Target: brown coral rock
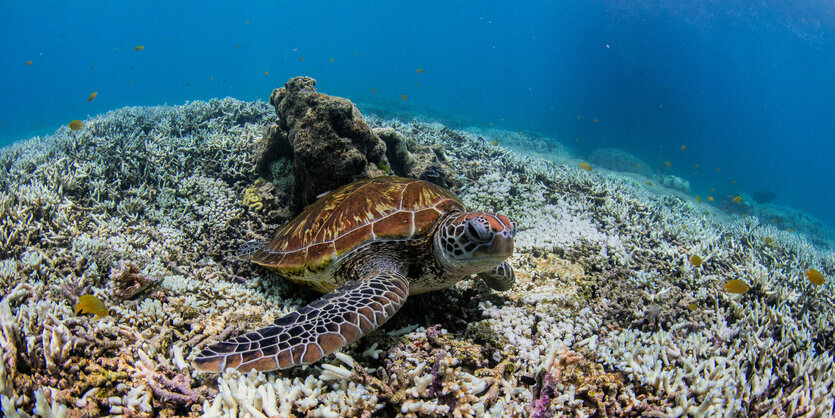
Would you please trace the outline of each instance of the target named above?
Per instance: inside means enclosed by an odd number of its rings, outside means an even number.
[[[347,99],[325,95],[316,91],[314,79],[309,77],[296,77],[289,80],[283,88],[274,89],[269,102],[276,108],[277,119],[262,139],[257,166],[262,173],[268,172],[270,164],[281,158],[292,159],[292,172],[294,179],[291,195],[293,211],[297,212],[315,200],[318,195],[353,181],[385,174],[377,165],[387,165],[385,144],[373,133],[354,104]]]
[[[386,144],[386,154],[391,172],[399,176],[415,178],[431,182],[446,188],[453,188],[455,184],[451,176],[452,170],[448,164],[440,146],[424,146],[409,140],[401,133],[390,127],[372,129],[374,133]]]

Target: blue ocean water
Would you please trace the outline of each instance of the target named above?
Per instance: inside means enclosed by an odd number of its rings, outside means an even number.
[[[687,178],[696,194],[724,196],[769,191],[776,194],[775,203],[802,209],[835,227],[835,157],[835,4],[821,0],[770,2],[741,1],[669,2],[637,1],[445,2],[249,1],[227,2],[93,2],[28,1],[0,3],[0,53],[4,57],[0,85],[0,144],[49,133],[71,121],[127,105],[181,104],[185,101],[230,96],[247,100],[267,100],[271,91],[295,75],[316,77],[320,91],[352,100],[469,124],[536,132],[557,138],[581,155],[603,147],[623,148],[648,162],[655,170]]]

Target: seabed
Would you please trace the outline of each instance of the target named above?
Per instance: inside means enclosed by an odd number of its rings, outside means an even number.
[[[3,190],[0,194],[0,343],[0,397],[5,416],[289,416],[834,416],[834,245],[809,218],[771,207],[766,210],[790,220],[794,233],[757,217],[730,214],[641,174],[610,171],[596,165],[586,172],[569,152],[541,137],[497,130],[451,130],[437,123],[365,117],[372,127],[392,127],[419,145],[441,144],[448,163],[457,169],[458,193],[470,208],[503,212],[518,221],[517,252],[511,260],[518,282],[510,291],[497,293],[470,279],[450,289],[412,298],[396,316],[377,331],[316,364],[273,373],[195,373],[189,362],[204,345],[265,325],[316,297],[255,266],[236,250],[251,240],[266,239],[287,216],[288,165],[276,165],[272,182],[258,181],[253,145],[276,116],[269,104],[226,99],[167,107],[124,108],[86,121],[82,130],[63,129],[48,137],[28,140],[0,150]],[[110,314],[101,318],[73,312],[78,296],[92,294],[105,302]],[[744,295],[728,292],[723,285],[736,278],[751,287]],[[813,268],[823,273],[826,283],[813,286],[803,273]],[[694,254],[704,260],[698,268],[689,261]]]

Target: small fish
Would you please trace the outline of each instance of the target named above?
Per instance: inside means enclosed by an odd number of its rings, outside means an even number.
[[[579,165],[580,168],[588,172],[591,172],[592,170],[592,166],[586,162],[580,162]]]
[[[640,163],[636,163],[636,167],[639,168],[643,167],[642,166],[642,164]]]
[[[713,196],[707,196],[707,197],[710,202],[714,202],[715,200]]]
[[[91,295],[84,295],[79,297],[77,304],[75,306],[75,311],[76,315],[93,314],[98,318],[103,318],[109,315],[108,310],[104,303],[98,297]]]
[[[265,71],[264,73],[266,77],[267,76],[269,75],[269,71]]]
[[[72,120],[68,125],[71,130],[80,130],[83,126],[83,125],[82,121],[78,120]]]
[[[711,192],[715,192],[717,190],[715,188],[711,188]]]
[[[727,281],[724,285],[725,290],[731,293],[738,294],[743,294],[747,292],[750,288],[743,280],[736,279],[732,279]]]
[[[26,60],[28,61],[24,61],[26,62],[23,64],[28,66],[32,64],[32,61],[30,60]]]
[[[330,63],[333,63],[334,61],[334,60],[332,57],[330,60]]]
[[[304,61],[304,58],[302,57],[297,58],[300,60],[298,61]]]
[[[377,93],[377,90],[375,88],[371,88],[372,93]]]
[[[789,227],[788,229],[787,227],[787,232],[792,233],[793,231],[793,229]]]
[[[134,48],[134,51],[140,51],[144,49],[145,47],[143,45],[139,45]]]
[[[696,311],[698,308],[698,307],[695,303],[691,303],[687,305],[688,310],[692,312]]]
[[[597,118],[595,118],[591,121],[594,123],[598,123],[599,121],[599,119]]]
[[[646,181],[646,185],[649,186],[653,186],[653,183],[649,181]]]
[[[402,94],[402,96],[401,96],[403,101],[405,102],[407,100],[407,96],[406,94]]]
[[[818,271],[814,269],[808,269],[805,273],[806,276],[811,283],[816,286],[822,285],[824,282],[824,276]]]
[[[239,257],[246,257],[250,255],[259,249],[266,245],[266,242],[261,240],[252,240],[246,242],[239,247],[236,251],[236,255]]]
[[[250,21],[248,19],[246,22],[247,25],[250,25]]]
[[[700,166],[700,164],[694,164],[694,168],[699,168]]]
[[[681,149],[682,151],[686,150],[687,146],[685,145],[681,145]]]
[[[581,120],[582,118],[581,114],[580,116],[579,114],[577,117],[578,120]]]
[[[492,143],[493,146],[497,146],[499,145],[499,141],[494,139],[491,143]]]
[[[694,175],[698,175],[701,173],[698,171],[694,171]]]
[[[732,202],[738,203],[742,202],[743,198],[742,197],[738,195],[739,196],[735,196],[732,200],[734,201]]]
[[[696,255],[692,255],[689,259],[691,265],[692,265],[695,267],[700,267],[702,263],[702,260],[700,256]]]
[[[721,168],[717,168],[716,172],[717,170],[717,172],[721,172]]]
[[[493,122],[489,122],[488,124],[490,127],[494,126]]]
[[[235,45],[236,48],[240,47],[240,44],[238,43],[236,44]]]
[[[668,167],[671,167],[672,165],[672,163],[668,161],[665,161],[665,165]]]
[[[775,241],[774,240],[772,237],[765,237],[763,240],[763,241],[765,244],[770,246],[774,244]]]
[[[702,201],[701,197],[697,195],[696,196],[697,203],[701,203]]]
[[[97,91],[95,91],[91,93],[88,98],[88,102],[89,102],[93,101],[96,97],[97,95]]]
[[[422,68],[417,68],[416,72],[421,74],[425,73],[425,70]]]

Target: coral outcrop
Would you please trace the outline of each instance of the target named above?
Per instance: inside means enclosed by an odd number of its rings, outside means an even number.
[[[277,119],[261,140],[257,166],[262,173],[268,173],[271,165],[283,158],[292,160],[292,172],[294,179],[291,195],[293,210],[297,212],[316,199],[318,195],[359,179],[386,174],[378,166],[387,164],[385,143],[374,134],[354,104],[346,99],[316,92],[315,79],[308,77],[296,77],[289,80],[283,88],[274,89],[269,102],[275,107]]]
[[[451,175],[453,171],[448,164],[443,152],[443,147],[439,145],[427,146],[410,141],[401,133],[390,127],[374,128],[373,131],[386,145],[389,166],[380,167],[388,174],[421,179],[434,183],[449,189],[455,185]]]
[[[647,163],[629,152],[615,148],[603,148],[593,151],[588,157],[589,161],[594,164],[613,171],[630,172],[643,175],[649,177],[653,177],[653,171]]]

